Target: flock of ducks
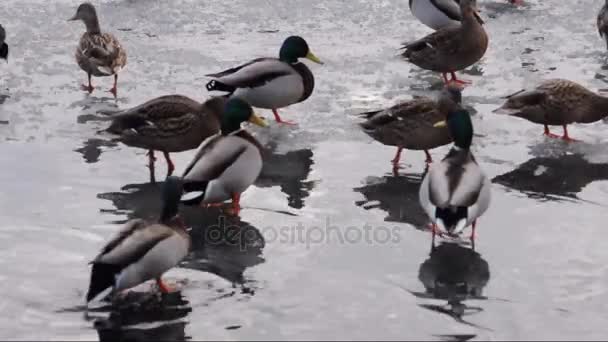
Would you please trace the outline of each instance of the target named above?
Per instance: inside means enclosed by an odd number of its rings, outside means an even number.
[[[111,287],[116,293],[155,278],[162,292],[173,290],[160,279],[166,271],[175,266],[187,255],[192,241],[179,214],[179,205],[202,206],[222,206],[225,201],[232,201],[225,211],[238,216],[240,195],[255,182],[263,166],[262,145],[241,126],[246,121],[266,128],[269,124],[253,112],[253,108],[271,109],[278,124],[294,124],[282,119],[277,110],[306,100],[313,93],[315,81],[312,72],[300,59],[322,64],[302,37],[292,36],[284,40],[277,57],[258,58],[236,67],[208,75],[207,90],[225,92],[202,103],[180,95],[161,96],[129,109],[111,113],[112,122],[106,130],[126,145],[148,150],[150,180],[155,183],[155,151],[162,152],[168,166],[167,177],[161,186],[162,208],[158,222],[130,221],[105,246],[93,262],[87,303]],[[414,16],[435,31],[420,39],[404,44],[402,56],[407,61],[421,68],[442,74],[445,85],[438,98],[417,97],[385,109],[363,113],[360,127],[367,134],[382,144],[397,147],[392,169],[398,170],[403,149],[425,151],[428,167],[419,191],[420,202],[431,221],[432,247],[436,236],[459,237],[466,228],[472,227],[470,239],[474,249],[476,222],[490,206],[490,183],[471,151],[474,129],[470,114],[462,105],[462,89],[468,82],[456,78],[456,73],[478,62],[486,54],[489,38],[477,9],[476,0],[409,0],[409,6]],[[568,80],[552,79],[506,97],[506,103],[495,111],[544,125],[544,135],[558,137],[550,132],[549,125],[563,126],[562,139],[567,142],[575,141],[568,134],[567,125],[574,123],[592,123],[608,116],[608,99]],[[87,27],[77,46],[75,57],[78,65],[87,75],[89,82],[81,87],[90,94],[94,91],[92,77],[114,77],[114,84],[110,91],[116,98],[118,75],[127,63],[126,50],[114,35],[101,31],[95,6],[83,2],[70,20],[81,20]],[[198,149],[180,176],[173,176],[175,168],[169,153]],[[608,1],[599,13],[597,24],[601,36],[608,41]],[[443,159],[433,163],[429,150],[452,143],[452,147]],[[0,25],[0,57],[6,59],[8,55],[4,29]]]

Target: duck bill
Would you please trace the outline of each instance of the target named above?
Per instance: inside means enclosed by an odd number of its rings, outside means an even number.
[[[440,128],[447,127],[447,123],[444,119],[444,121],[441,121],[434,124],[433,127],[438,128]]]
[[[485,22],[481,17],[478,11],[476,10],[473,11],[475,17],[479,23],[479,24],[484,25],[485,23]]]
[[[261,127],[267,127],[268,125],[268,123],[263,119],[256,114],[252,114],[249,120],[249,122]]]
[[[322,61],[311,52],[309,51],[305,58],[306,58],[318,64],[325,64]]]
[[[75,15],[67,20],[68,21],[74,21],[79,20],[78,16],[76,13]]]

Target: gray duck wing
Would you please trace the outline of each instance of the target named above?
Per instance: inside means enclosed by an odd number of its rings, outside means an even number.
[[[143,226],[131,230],[122,235],[120,239],[115,240],[111,245],[106,246],[103,251],[93,262],[98,263],[110,264],[125,267],[130,264],[136,262],[155,246],[160,242],[175,234],[174,230],[164,225],[156,224]]]
[[[225,85],[236,88],[249,88],[258,87],[267,83],[279,77],[291,74],[296,73],[292,66],[275,58],[262,58],[253,61],[242,66],[235,68],[216,74],[206,75],[215,78],[219,82]],[[216,86],[212,80],[207,86],[208,89],[214,89]]]
[[[430,0],[433,5],[448,17],[453,20],[458,21],[462,20],[459,3],[454,0]]]

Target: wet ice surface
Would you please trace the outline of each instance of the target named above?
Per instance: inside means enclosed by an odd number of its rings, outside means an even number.
[[[422,229],[426,220],[416,200],[425,155],[407,151],[401,176],[389,174],[393,149],[374,142],[358,130],[356,112],[389,106],[413,95],[428,95],[438,88],[439,77],[396,59],[400,43],[430,32],[409,14],[406,1],[271,0],[191,1],[105,1],[98,6],[102,26],[117,34],[129,51],[128,68],[120,76],[117,102],[102,91],[111,86],[111,79],[94,79],[100,90],[88,97],[77,88],[86,79],[73,60],[73,50],[84,25],[64,21],[74,13],[78,1],[5,0],[0,10],[11,47],[11,63],[0,66],[0,134],[5,138],[0,150],[1,215],[0,232],[1,339],[11,339],[277,339],[356,338],[448,340],[487,339],[600,339],[606,337],[608,251],[605,247],[608,161],[606,122],[572,126],[571,134],[584,142],[569,146],[541,137],[541,126],[491,113],[504,95],[547,77],[565,77],[595,89],[606,88],[605,46],[595,30],[595,16],[602,0],[577,0],[555,6],[553,1],[528,0],[528,6],[516,9],[500,1],[479,1],[492,43],[483,61],[465,73],[475,83],[465,91],[464,102],[474,110],[475,154],[494,183],[492,206],[480,222],[477,253],[456,245],[445,245],[429,255],[430,234]],[[133,217],[153,217],[158,207],[158,188],[147,183],[145,152],[119,145],[96,133],[106,125],[98,111],[132,106],[159,95],[179,93],[201,100],[206,98],[203,75],[258,56],[275,55],[282,40],[289,34],[302,34],[326,65],[311,65],[318,84],[311,99],[283,111],[285,118],[300,122],[296,129],[274,126],[255,133],[270,150],[262,177],[243,196],[242,217],[224,222],[235,230],[241,242],[218,244],[205,238],[206,229],[218,223],[218,211],[185,210],[186,220],[193,225],[194,251],[181,266],[167,273],[168,280],[180,284],[182,292],[161,299],[132,296],[131,303],[111,310],[101,303],[85,317],[82,305],[90,274],[87,263],[122,222]],[[192,151],[174,155],[178,171],[189,161]],[[431,152],[437,160],[447,151],[447,146]],[[309,236],[308,240],[297,239],[298,228]],[[165,163],[158,161],[158,175],[164,174]]]

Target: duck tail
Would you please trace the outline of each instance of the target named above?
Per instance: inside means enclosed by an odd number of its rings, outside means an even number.
[[[195,206],[200,204],[204,199],[207,188],[209,181],[186,181],[183,185],[184,194],[181,199],[181,203],[188,206]]]
[[[115,278],[117,274],[121,271],[121,267],[116,265],[107,264],[94,262],[91,273],[91,278],[89,287],[86,298],[87,303],[96,297],[101,293],[107,289],[114,286],[115,282]]]
[[[210,80],[206,85],[206,89],[209,91],[220,91],[232,93],[237,89],[233,86],[228,85],[217,80]]]
[[[437,207],[436,212],[436,218],[441,221],[444,227],[445,231],[451,234],[459,234],[464,228],[463,224],[466,224],[468,209],[464,206],[460,206],[456,207],[451,207],[441,208]]]
[[[8,46],[6,43],[2,43],[0,46],[0,57],[1,59],[5,59],[8,62],[9,47]]]

